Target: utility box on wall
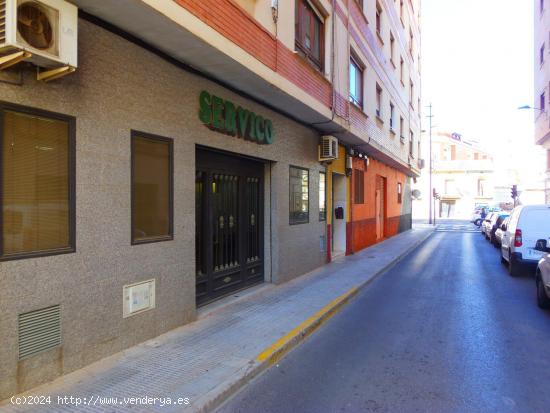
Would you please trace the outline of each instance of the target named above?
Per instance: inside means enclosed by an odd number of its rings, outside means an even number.
[[[123,288],[123,318],[155,308],[155,279],[145,281],[125,286]]]

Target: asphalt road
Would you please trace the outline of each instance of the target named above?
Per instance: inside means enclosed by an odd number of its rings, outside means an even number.
[[[435,233],[415,251],[364,289],[352,302],[276,365],[257,378],[220,408],[220,412],[522,412],[550,412],[550,314],[536,307],[534,279],[527,275],[516,278],[510,277],[499,259],[498,251],[478,233],[443,227],[442,231]]]

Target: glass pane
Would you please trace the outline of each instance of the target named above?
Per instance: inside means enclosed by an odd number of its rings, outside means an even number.
[[[70,246],[69,233],[69,127],[67,122],[14,112],[6,111],[4,114],[3,159],[3,205],[2,209],[3,229],[3,254],[9,254],[65,248]]]
[[[313,31],[314,29],[313,37],[313,41],[312,54],[315,60],[319,62],[321,61],[320,42],[321,44],[321,26],[319,21],[316,17],[312,15],[313,25]]]
[[[308,171],[303,169],[291,167],[290,172],[290,222],[294,223],[303,222],[308,222],[309,218],[309,207],[308,190],[309,180]]]
[[[133,137],[133,146],[134,178],[132,183],[133,187],[133,234],[134,240],[144,240],[171,235],[170,222],[170,146],[169,142],[140,137]]]
[[[319,219],[322,221],[326,220],[326,175],[324,172],[320,172],[319,177]]]

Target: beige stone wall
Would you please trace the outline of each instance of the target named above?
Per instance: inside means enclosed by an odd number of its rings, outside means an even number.
[[[317,160],[317,135],[311,130],[213,83],[176,67],[115,35],[80,19],[79,40],[79,68],[75,74],[48,84],[35,82],[34,68],[25,70],[23,86],[0,83],[0,100],[76,116],[76,253],[4,262],[0,263],[0,399],[34,386],[193,320],[195,315],[194,236],[194,191],[195,143],[274,161],[266,170],[266,214],[265,219],[266,277],[280,283],[323,264],[324,256],[319,247],[319,238],[325,231],[324,222],[318,222],[318,171],[322,169]],[[130,129],[174,138],[174,241],[130,246]],[[276,133],[274,145],[263,146],[214,132],[202,125],[198,118],[198,94],[203,89],[244,106],[273,121]],[[61,303],[63,347],[37,355],[19,364],[17,360],[17,314]],[[288,222],[288,164],[310,168],[310,223],[291,227]],[[156,278],[156,309],[122,319],[122,285]]]

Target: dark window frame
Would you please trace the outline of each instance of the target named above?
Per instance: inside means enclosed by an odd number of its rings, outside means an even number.
[[[130,184],[131,200],[131,209],[130,214],[131,220],[130,233],[131,245],[139,245],[166,241],[170,241],[174,239],[174,156],[173,139],[171,138],[131,129],[131,148],[130,152],[131,174]],[[168,143],[169,147],[169,235],[140,240],[136,240],[134,237],[134,210],[135,206],[134,187],[135,166],[134,147],[135,138],[143,138],[161,142]]]
[[[309,189],[310,183],[310,169],[294,165],[289,165],[289,221],[289,225],[295,225],[308,224],[310,221],[310,187]],[[308,195],[307,220],[293,220],[291,215],[292,211],[291,196],[291,177],[290,172],[292,168],[307,171],[308,177],[308,187],[307,185],[308,191],[307,193]]]
[[[21,259],[41,257],[64,254],[76,252],[76,117],[59,113],[6,102],[0,100],[0,148],[3,148],[4,130],[4,112],[9,111],[58,120],[68,124],[68,188],[69,192],[68,196],[69,218],[68,226],[69,234],[69,247],[30,252],[26,252],[4,255],[3,240],[3,214],[0,212],[0,261],[5,261]],[[3,168],[0,166],[0,207],[3,207]],[[0,165],[3,164],[3,153],[0,153]]]
[[[319,222],[323,222],[327,220],[327,175],[326,171],[319,171],[319,197],[320,195],[320,186],[321,178],[320,180],[321,175],[324,175],[324,211],[323,213],[320,209],[319,212]]]
[[[325,45],[325,20],[319,18],[318,14],[322,14],[318,10],[314,10],[307,0],[296,0],[295,9],[295,46],[298,52],[314,67],[322,73],[324,69]],[[302,14],[303,8],[307,9],[313,18],[317,20],[319,24],[319,56],[318,60],[313,54],[302,42],[302,38],[305,30],[302,26]],[[309,31],[310,35],[314,35],[314,29],[313,24],[310,24]]]
[[[356,58],[353,53],[350,53],[350,60],[349,64],[354,67],[357,72],[358,78],[358,84],[360,93],[358,99],[353,95],[351,86],[351,77],[350,75],[349,88],[349,98],[350,102],[363,109],[363,104],[364,100],[363,96],[364,88],[364,78],[363,80],[364,72],[364,66],[360,63],[359,59]]]

